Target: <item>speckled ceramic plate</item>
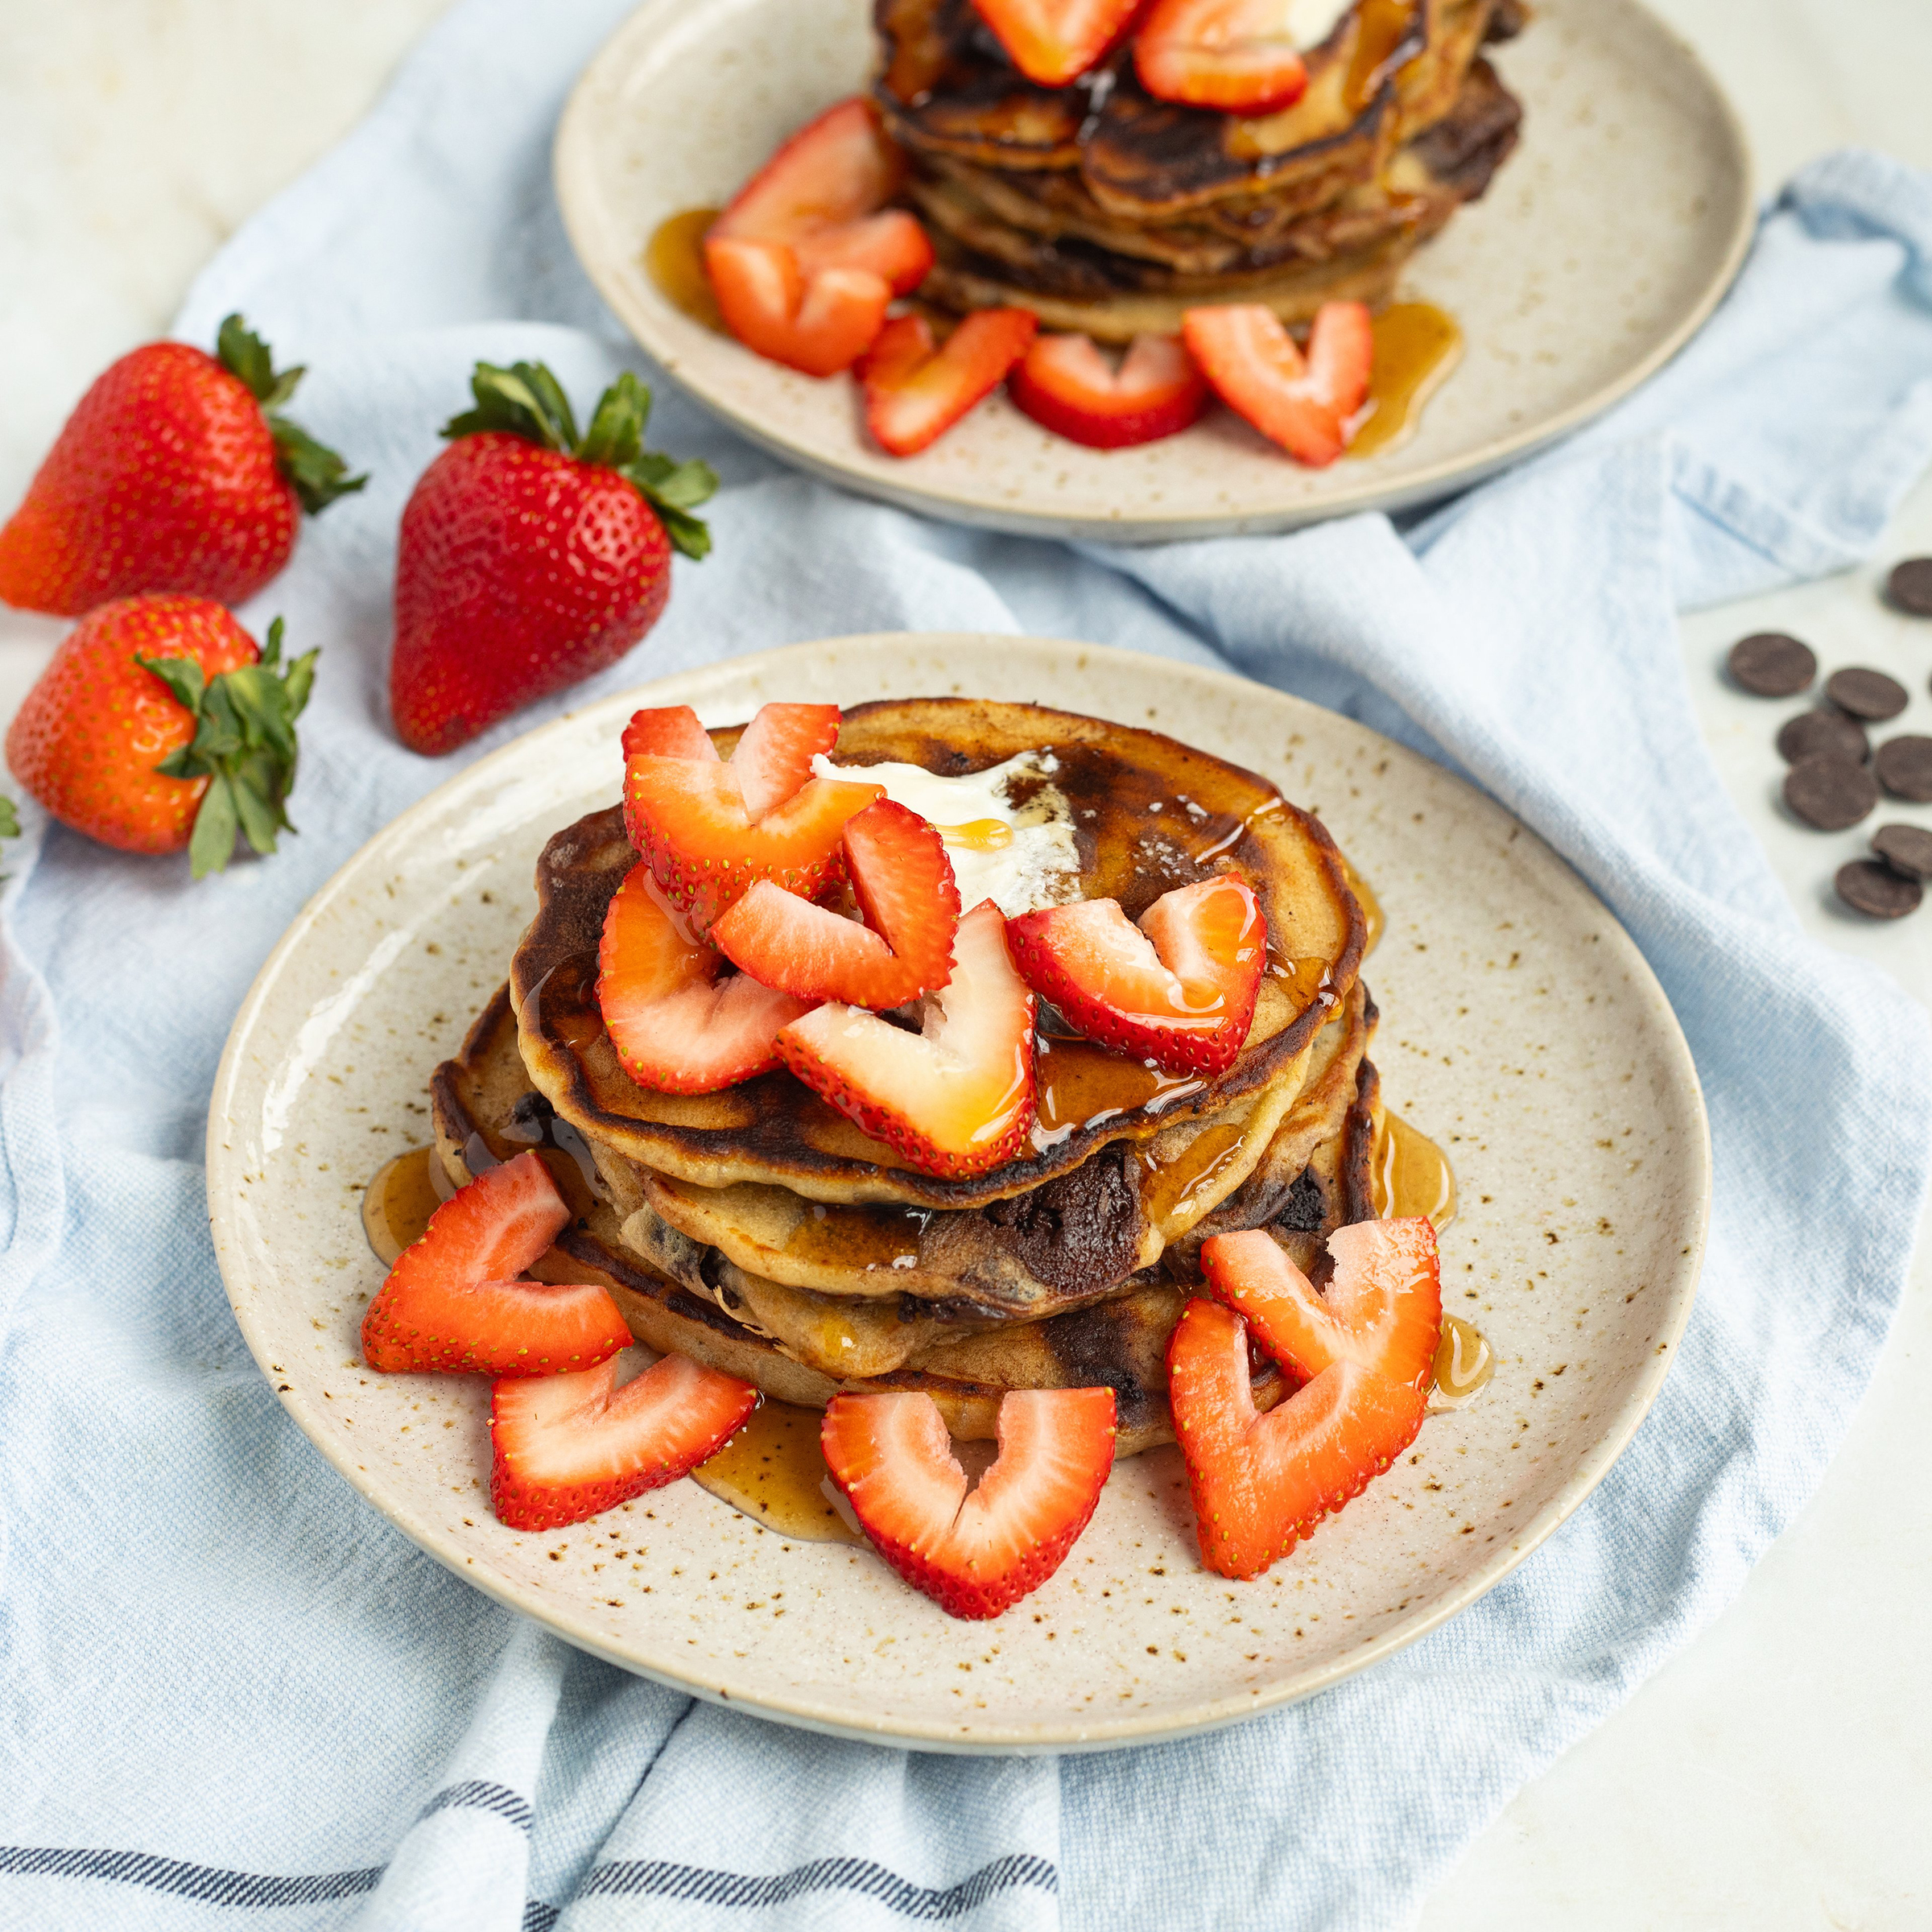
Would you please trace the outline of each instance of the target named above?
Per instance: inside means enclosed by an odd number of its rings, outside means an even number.
[[[576,251],[605,298],[663,370],[752,440],[813,473],[887,502],[972,524],[1031,535],[1141,541],[1283,529],[1346,511],[1416,504],[1481,476],[1595,416],[1669,359],[1709,314],[1740,264],[1753,225],[1749,163],[1740,125],[1715,81],[1686,46],[1633,0],[1539,0],[1529,31],[1495,53],[1500,72],[1526,105],[1524,138],[1483,201],[1464,210],[1411,262],[1401,296],[1437,303],[1461,323],[1468,349],[1407,444],[1320,472],[1301,469],[1224,409],[1180,436],[1133,450],[1092,452],[1042,430],[997,395],[927,452],[909,460],[886,456],[865,437],[848,378],[817,382],[766,361],[690,319],[665,299],[643,266],[647,241],[665,217],[689,208],[723,205],[790,130],[869,80],[871,0],[650,0],[613,36],[582,76],[563,117],[555,147],[556,191]]]
[[[347,1480],[422,1547],[490,1595],[624,1667],[795,1724],[963,1749],[1080,1748],[1179,1735],[1309,1695],[1407,1644],[1491,1587],[1556,1527],[1604,1475],[1657,1393],[1694,1298],[1710,1189],[1707,1131],[1692,1062],[1662,992],[1615,919],[1535,836],[1465,784],[1352,722],[1232,676],[1100,647],[980,634],[895,634],[803,645],[678,676],[553,723],[469,767],[370,841],[308,906],[262,970],[236,1020],[211,1100],[207,1170],[216,1250],[242,1331],[293,1416]],[[488,1504],[487,1385],[464,1379],[373,1376],[359,1363],[358,1325],[382,1275],[358,1222],[362,1184],[386,1156],[426,1139],[425,1081],[497,983],[534,904],[533,862],[551,832],[617,797],[620,731],[636,703],[689,703],[714,724],[743,719],[768,698],[832,701],[951,692],[994,692],[1156,727],[1273,776],[1292,799],[1317,809],[1383,901],[1389,927],[1367,973],[1384,1014],[1375,1050],[1388,1102],[1448,1149],[1463,1204],[1444,1240],[1445,1306],[1480,1325],[1500,1358],[1494,1381],[1465,1409],[1430,1417],[1410,1456],[1261,1580],[1233,1585],[1199,1567],[1179,1456],[1164,1449],[1121,1463],[1084,1538],[1050,1584],[993,1625],[953,1622],[862,1549],[786,1542],[687,1481],[555,1536],[522,1535],[497,1525]]]

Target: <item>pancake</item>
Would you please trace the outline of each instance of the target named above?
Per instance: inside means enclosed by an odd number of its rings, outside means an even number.
[[[744,1307],[731,1309],[729,1290],[706,1286],[700,1294],[651,1266],[629,1249],[582,1137],[528,1082],[518,1047],[518,1025],[506,987],[484,1008],[456,1057],[436,1068],[431,1088],[438,1154],[458,1186],[485,1166],[531,1146],[539,1150],[566,1195],[574,1218],[531,1274],[542,1281],[595,1281],[610,1290],[635,1336],[654,1350],[678,1352],[751,1382],[771,1398],[822,1408],[836,1392],[910,1389],[931,1394],[956,1436],[992,1439],[1001,1396],[1012,1388],[1113,1386],[1118,1402],[1119,1455],[1172,1440],[1164,1366],[1166,1341],[1188,1293],[1187,1283],[1137,1276],[1122,1293],[1046,1319],[1014,1321],[962,1331],[930,1315],[914,1315],[921,1332],[899,1367],[869,1376],[833,1373],[799,1360]],[[1319,1244],[1334,1227],[1373,1215],[1368,1158],[1372,1069],[1338,1132],[1323,1143],[1319,1225],[1288,1232]],[[1287,1393],[1284,1380],[1269,1366],[1253,1378],[1257,1406],[1265,1410]],[[1307,1220],[1310,1191],[1290,1191],[1290,1214]]]
[[[1270,951],[1249,1038],[1232,1066],[1214,1081],[1170,1077],[1083,1042],[1043,1032],[1036,1051],[1041,1114],[1026,1155],[981,1176],[953,1181],[915,1171],[789,1074],[777,1071],[712,1096],[672,1096],[641,1089],[622,1071],[596,1003],[597,945],[608,902],[634,861],[617,808],[592,813],[551,840],[538,864],[539,910],[512,960],[511,986],[522,1056],[535,1090],[590,1142],[671,1179],[715,1190],[748,1182],[778,1187],[822,1203],[891,1203],[958,1209],[1018,1196],[1079,1168],[1109,1142],[1149,1141],[1176,1123],[1257,1106],[1267,1093],[1297,1090],[1316,1034],[1354,986],[1366,933],[1362,914],[1327,832],[1261,777],[1157,733],[1023,704],[939,698],[877,703],[845,712],[835,758],[842,768],[896,762],[948,776],[984,771],[1022,753],[1050,747],[1056,764],[1051,779],[1071,814],[1078,858],[1075,897],[1117,898],[1131,919],[1170,889],[1231,870],[1253,887],[1268,922]],[[737,741],[730,731],[712,733],[723,752]]]

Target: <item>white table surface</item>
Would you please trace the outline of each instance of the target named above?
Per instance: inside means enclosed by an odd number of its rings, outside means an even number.
[[[1518,1795],[1429,1901],[1425,1932],[1637,1932],[1640,1927],[1915,1932],[1932,1926],[1932,1408],[1918,1381],[1932,1368],[1932,1255],[1923,1239],[1901,1316],[1849,1437],[1814,1500],[1753,1572],[1739,1601],[1600,1730]],[[352,125],[440,0],[68,0],[60,7],[0,0],[0,362],[10,373],[0,419],[0,510],[12,506],[74,400],[109,360],[162,331],[192,275],[237,223]],[[1897,617],[1876,596],[1885,565],[1902,555],[1932,553],[1932,480],[1908,500],[1872,568],[1690,619],[1682,626],[1686,675],[1719,769],[1810,928],[1829,943],[1884,964],[1916,995],[1932,1001],[1932,910],[1896,926],[1872,925],[1834,910],[1828,881],[1871,828],[1827,836],[1795,825],[1777,805],[1774,725],[1790,709],[1732,691],[1715,673],[1729,642],[1751,629],[1788,629],[1812,642],[1827,667],[1860,662],[1891,670],[1914,694],[1899,728],[1932,733],[1932,623]],[[1816,153],[1856,141],[1932,167],[1932,0],[1652,0],[1704,56],[1740,105],[1766,184]],[[65,625],[0,609],[0,720],[10,716]],[[1880,814],[1932,825],[1932,808],[1885,807]]]

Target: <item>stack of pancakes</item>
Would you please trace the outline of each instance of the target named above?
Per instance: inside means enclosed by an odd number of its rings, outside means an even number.
[[[1163,1357],[1170,1331],[1198,1278],[1198,1246],[1212,1232],[1265,1227],[1317,1278],[1327,1233],[1373,1214],[1369,1168],[1377,1081],[1366,1055],[1376,1013],[1357,976],[1367,934],[1343,859],[1323,828],[1260,778],[1158,734],[1026,705],[943,700],[881,702],[845,713],[835,758],[844,769],[894,762],[948,776],[986,770],[1025,753],[1042,753],[1052,805],[1072,824],[1078,869],[1054,887],[1055,899],[1114,897],[1134,919],[1165,891],[1231,869],[1249,880],[1269,920],[1269,957],[1249,1039],[1232,1067],[1212,1082],[1170,1076],[1074,1037],[1045,1009],[1036,1057],[1041,1115],[1026,1156],[971,1179],[945,1179],[916,1170],[783,1071],[708,1096],[673,1096],[640,1088],[623,1072],[597,1006],[597,951],[606,906],[636,860],[617,807],[591,814],[551,839],[538,865],[539,909],[500,990],[432,1084],[438,1149],[454,1180],[532,1146],[544,1147],[576,1216],[539,1275],[606,1284],[641,1340],[742,1377],[774,1398],[821,1407],[840,1389],[922,1389],[935,1397],[956,1436],[989,1438],[1005,1389],[1110,1385],[1117,1393],[1121,1454],[1171,1439]],[[1255,1379],[1263,1406],[1284,1392],[1272,1367]],[[736,732],[712,737],[727,756]]]
[[[881,64],[873,96],[911,166],[908,192],[939,252],[922,297],[959,312],[1009,304],[1033,311],[1043,325],[1121,342],[1141,332],[1176,332],[1186,308],[1211,302],[1264,303],[1288,323],[1306,322],[1327,299],[1385,302],[1408,256],[1485,187],[1515,142],[1521,109],[1479,51],[1523,24],[1521,0],[1353,0],[1307,60],[1308,87],[1292,106],[1249,118],[1155,100],[1142,89],[1126,49],[1069,88],[1040,88],[1018,72],[968,0],[876,0]]]

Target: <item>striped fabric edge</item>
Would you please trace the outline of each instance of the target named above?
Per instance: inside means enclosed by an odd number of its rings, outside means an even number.
[[[1051,1862],[1033,1855],[1009,1854],[993,1860],[961,1881],[943,1890],[915,1885],[872,1860],[852,1857],[821,1859],[776,1876],[753,1876],[663,1861],[621,1861],[594,1868],[580,1889],[580,1898],[602,1896],[651,1897],[753,1910],[781,1905],[808,1893],[844,1889],[869,1897],[900,1916],[918,1921],[943,1921],[957,1918],[999,1893],[1025,1886],[1057,1893],[1058,1870]]]

